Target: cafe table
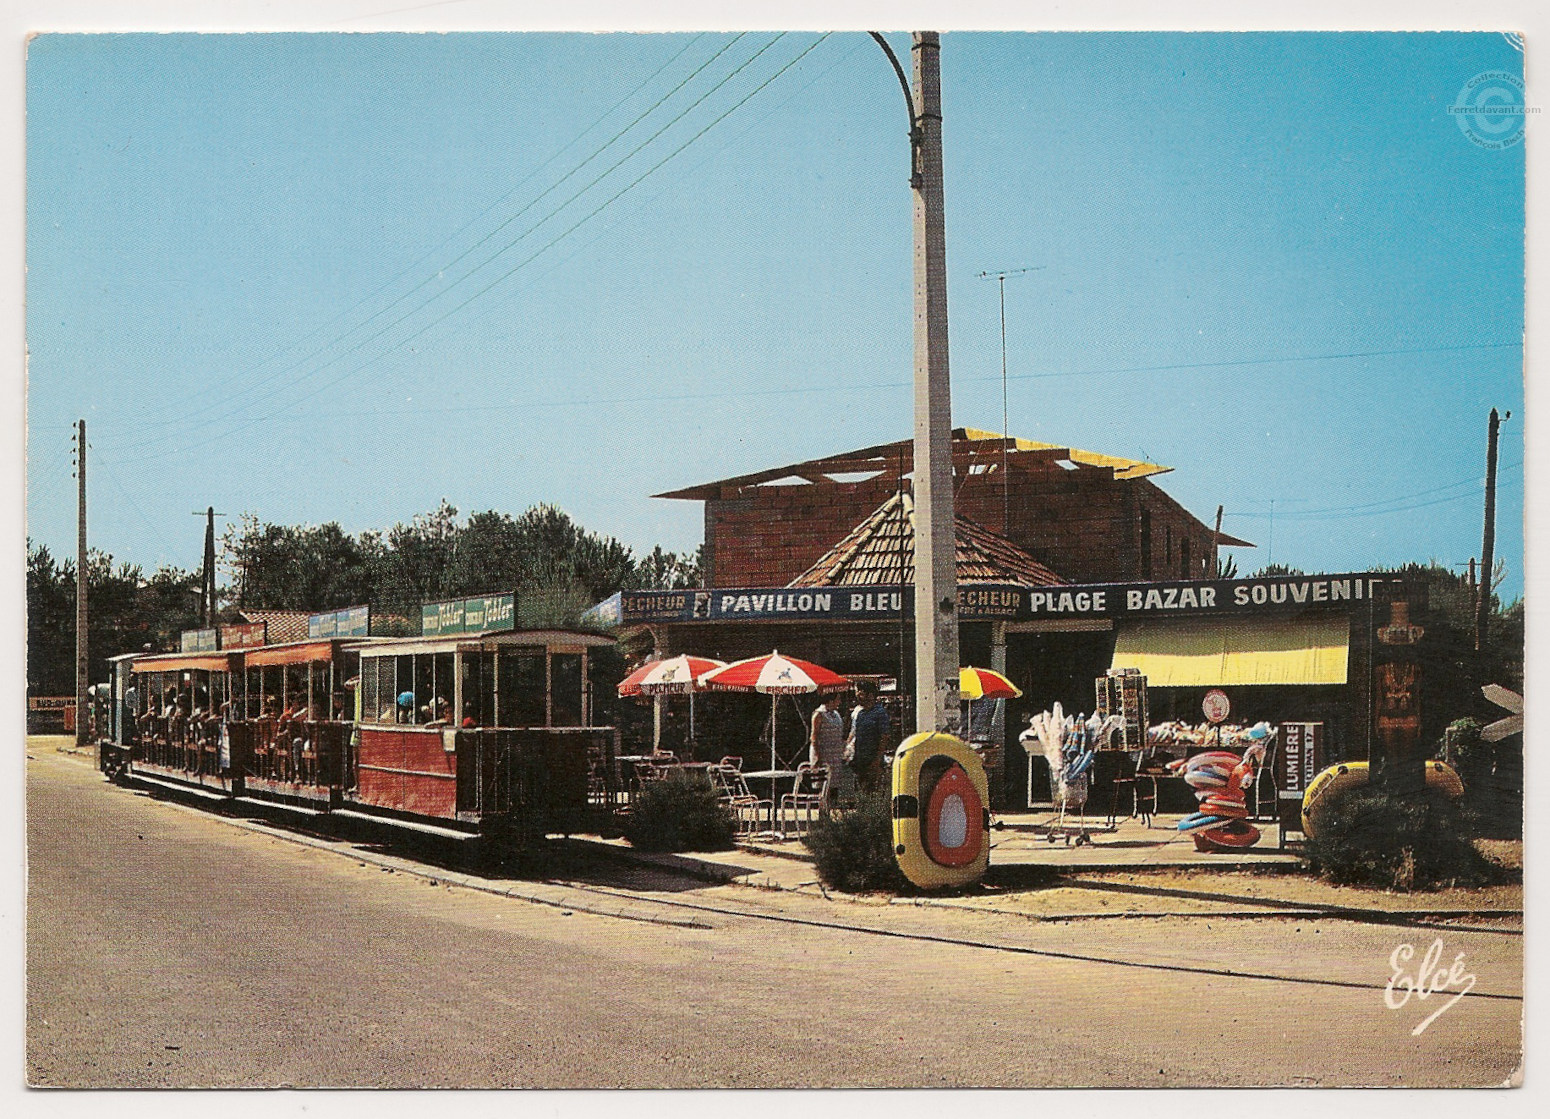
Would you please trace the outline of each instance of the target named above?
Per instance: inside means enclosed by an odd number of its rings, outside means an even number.
[[[799,774],[796,770],[776,769],[744,772],[743,777],[750,781],[768,781],[770,785],[769,836],[777,836],[776,817],[780,781],[787,780],[795,781]]]

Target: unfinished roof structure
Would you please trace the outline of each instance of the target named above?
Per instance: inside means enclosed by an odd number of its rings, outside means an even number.
[[[955,428],[952,443],[955,512],[981,528],[988,526],[1023,555],[1072,583],[1206,578],[1215,572],[1217,546],[1253,546],[1215,531],[1155,485],[1155,478],[1172,470],[1164,465],[1060,445],[1007,437],[980,429]],[[781,587],[802,576],[893,496],[912,491],[913,441],[906,439],[677,489],[655,496],[704,502],[707,586],[715,587]]]

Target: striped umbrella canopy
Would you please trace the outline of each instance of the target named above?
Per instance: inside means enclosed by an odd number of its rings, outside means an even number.
[[[647,695],[666,694],[687,694],[706,689],[698,683],[701,677],[725,665],[725,662],[712,658],[684,655],[653,662],[648,666],[636,684],[640,692]]]
[[[852,685],[849,679],[813,663],[783,656],[776,651],[770,654],[738,661],[700,676],[700,684],[710,690],[769,694],[771,698],[770,745],[771,750],[770,769],[773,773],[779,769],[775,742],[776,706],[779,696],[823,692],[845,691]]]
[[[651,695],[660,707],[662,695],[689,694],[689,735],[691,744],[696,740],[695,721],[694,692],[704,689],[697,684],[700,676],[724,665],[719,659],[680,655],[674,657],[649,661],[631,672],[618,686],[618,694],[622,697]],[[660,740],[655,737],[660,731],[660,719],[654,720],[654,748],[660,746]]]
[[[701,675],[698,680],[702,687],[711,690],[747,692],[775,695],[843,691],[851,686],[849,679],[813,663],[783,656],[777,651],[767,655],[741,660]]]
[[[662,663],[661,659],[646,662],[629,673],[617,686],[618,695],[622,697],[632,697],[642,695],[640,685],[642,680],[653,668]]]
[[[972,667],[961,667],[960,672],[960,693],[969,700],[986,699],[1007,699],[1020,697],[1023,693],[1007,677],[991,669]]]

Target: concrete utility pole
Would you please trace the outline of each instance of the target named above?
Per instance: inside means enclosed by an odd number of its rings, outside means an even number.
[[[1484,523],[1479,585],[1476,608],[1475,635],[1475,650],[1483,650],[1486,644],[1486,627],[1492,597],[1494,550],[1495,497],[1500,419],[1494,407],[1489,416]],[[1512,416],[1509,410],[1505,418]]]
[[[958,682],[959,659],[948,341],[939,37],[936,32],[916,32],[912,43],[915,123],[914,228],[915,324],[914,425],[915,561],[916,731],[955,730],[960,718]]]
[[[78,489],[78,542],[76,596],[76,694],[75,737],[77,746],[88,745],[88,651],[87,572],[88,561],[86,495],[86,425],[83,419],[78,422],[76,436],[76,458]]]

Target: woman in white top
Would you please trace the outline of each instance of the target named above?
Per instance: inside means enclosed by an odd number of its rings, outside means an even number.
[[[844,760],[845,732],[844,718],[841,713],[842,699],[834,698],[823,701],[815,711],[811,719],[809,760],[813,766],[826,766],[830,774],[830,801],[839,798],[851,799],[853,793],[854,777]]]

